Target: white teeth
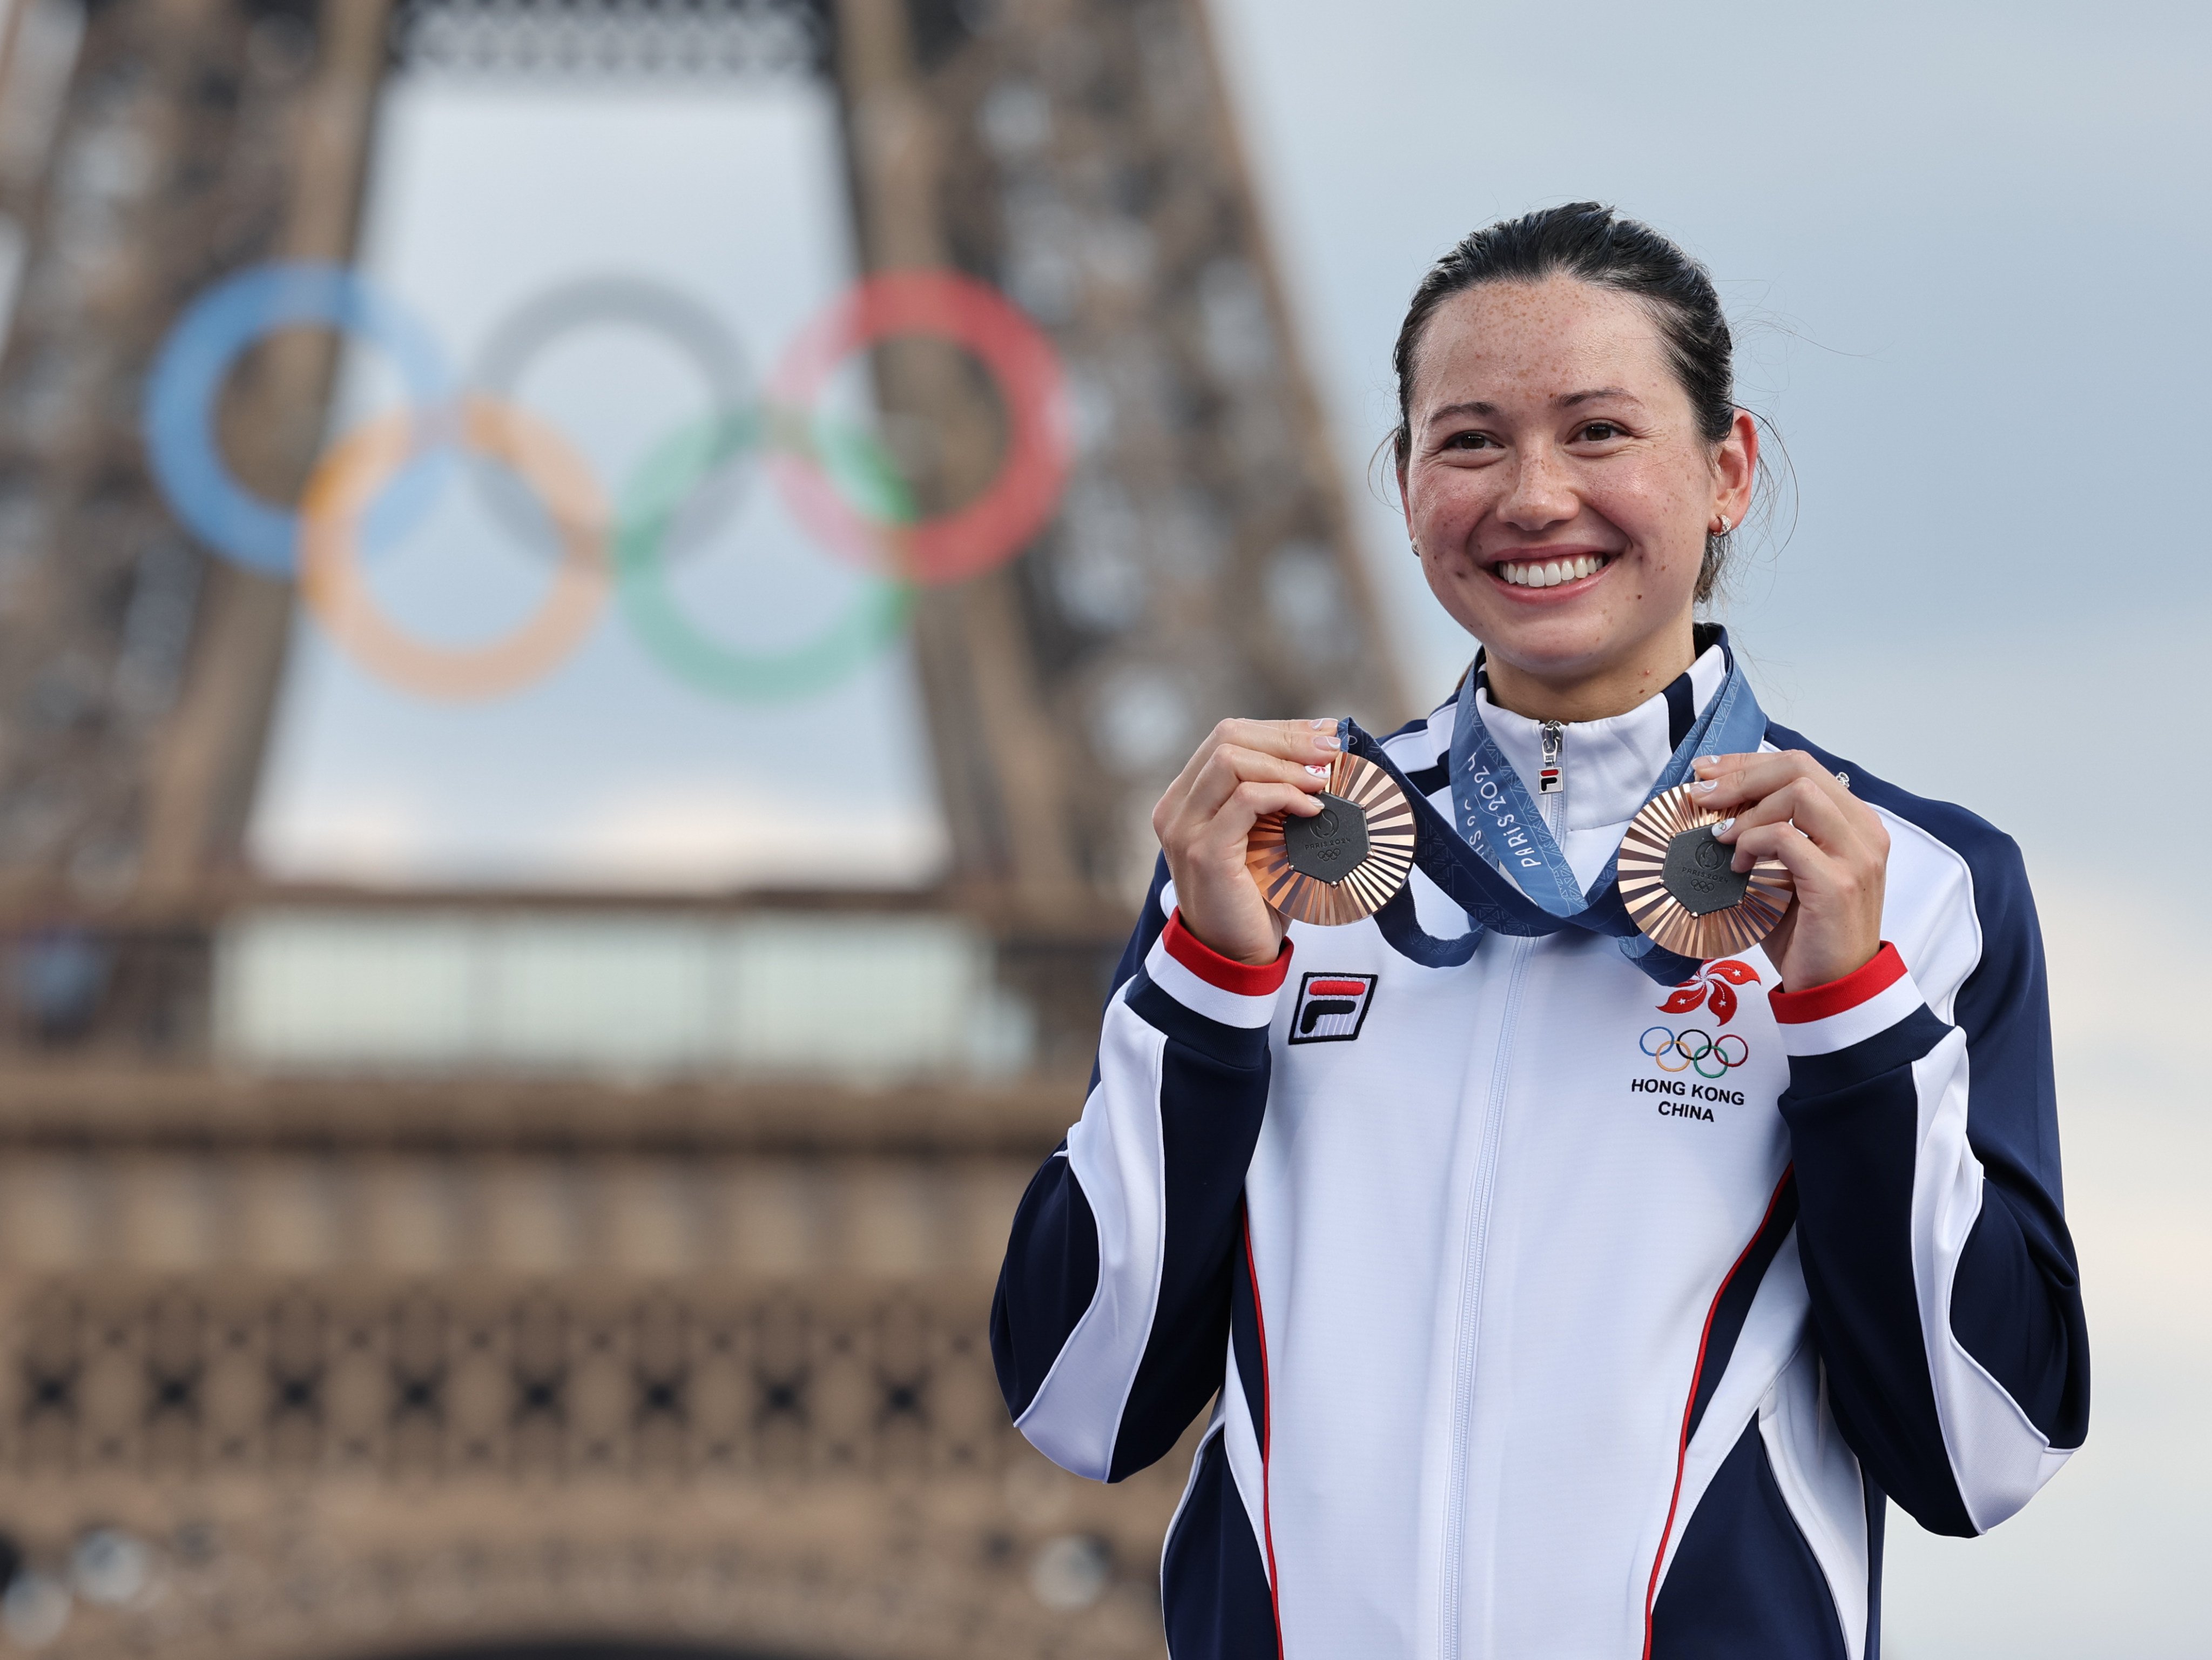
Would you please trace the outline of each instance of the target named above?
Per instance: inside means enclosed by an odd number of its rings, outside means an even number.
[[[1580,556],[1572,558],[1544,562],[1522,562],[1503,564],[1496,568],[1498,576],[1510,585],[1542,588],[1594,575],[1608,562],[1605,556]]]

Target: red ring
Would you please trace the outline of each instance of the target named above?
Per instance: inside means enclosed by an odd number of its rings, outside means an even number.
[[[1030,319],[991,286],[951,271],[912,271],[880,274],[860,283],[800,331],[769,380],[769,397],[780,404],[807,410],[839,364],[854,351],[899,333],[945,337],[974,355],[993,375],[1006,407],[1009,431],[1005,458],[989,488],[962,508],[908,526],[872,519],[854,508],[801,444],[781,449],[770,468],[793,513],[825,544],[857,555],[872,568],[912,583],[941,586],[975,576],[1014,556],[1048,523],[1058,503],[1072,459],[1073,444],[1065,377],[1052,344]]]

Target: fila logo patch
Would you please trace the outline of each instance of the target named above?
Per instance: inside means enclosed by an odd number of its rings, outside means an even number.
[[[1304,975],[1287,1040],[1291,1044],[1357,1039],[1370,1004],[1378,976],[1371,974],[1351,974],[1316,971]]]

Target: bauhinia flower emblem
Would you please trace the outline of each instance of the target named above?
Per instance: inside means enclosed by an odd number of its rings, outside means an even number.
[[[1718,959],[1705,964],[1692,977],[1682,982],[1659,1007],[1664,1013],[1680,1014],[1707,1006],[1718,1025],[1727,1025],[1736,1011],[1739,1000],[1735,988],[1758,982],[1761,976],[1749,964],[1735,959]]]

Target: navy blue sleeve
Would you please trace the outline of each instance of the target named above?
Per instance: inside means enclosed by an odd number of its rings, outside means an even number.
[[[1067,1162],[1065,1137],[1032,1178],[1016,1213],[1007,1251],[994,1292],[990,1326],[993,1357],[1002,1395],[1013,1418],[1020,1420],[1096,1292],[1098,1272],[1098,1244],[1095,1217]],[[1169,878],[1164,855],[1159,857],[1134,929],[1113,972],[1108,992],[1108,1006],[1135,974],[1165,924],[1159,901]],[[1095,1058],[1086,1095],[1098,1087],[1102,1073]]]
[[[1777,728],[1770,738],[1851,774],[1853,792],[1925,830],[1962,856],[1971,874],[1979,955],[1953,999],[1948,1024],[1917,999],[1891,1025],[1820,1053],[1792,1053],[1790,1084],[1780,1104],[1791,1140],[1801,1200],[1800,1250],[1832,1407],[1841,1429],[1875,1480],[1928,1529],[1956,1535],[1980,1533],[2013,1512],[2086,1436],[2089,1396],[2088,1347],[2075,1253],[2063,1217],[2050,1024],[2042,944],[2022,859],[2011,840],[1963,810],[1911,797]],[[1967,1160],[1981,1173],[1977,1198]]]
[[[1166,920],[1158,909],[1163,868],[1115,978],[1083,1118],[1031,1183],[1018,1210],[994,1303],[991,1341],[1003,1394],[1024,1434],[1066,1468],[1116,1481],[1164,1456],[1224,1381],[1242,1188],[1264,1113],[1269,1076],[1267,996],[1209,993],[1156,947]]]

